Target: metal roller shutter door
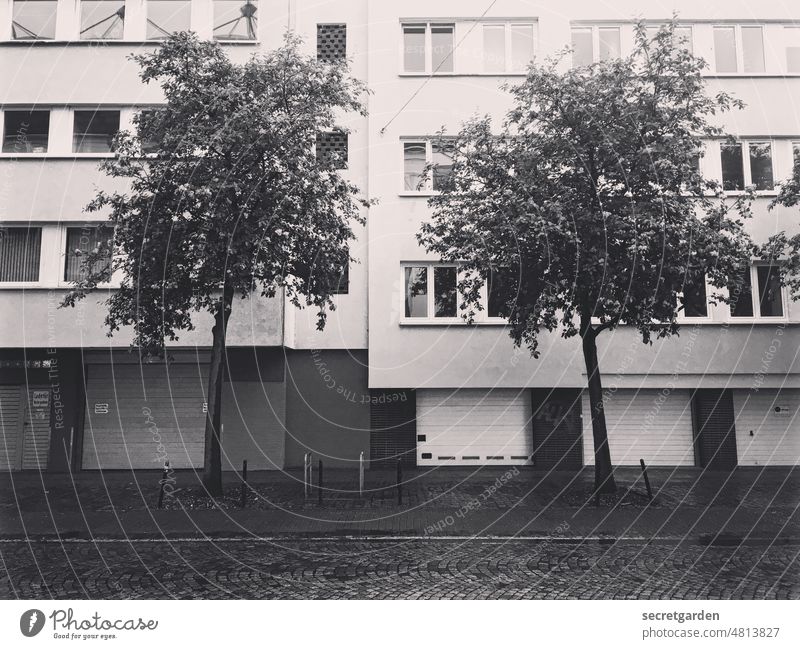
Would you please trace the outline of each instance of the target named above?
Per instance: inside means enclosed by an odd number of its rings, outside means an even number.
[[[620,466],[638,465],[640,459],[653,466],[695,466],[693,437],[691,395],[689,390],[622,390],[606,394],[605,410],[612,464]],[[589,394],[585,392],[583,398],[584,455],[586,464],[594,464],[594,454]]]
[[[531,402],[529,391],[524,389],[466,389],[456,390],[431,389],[417,391],[417,465],[492,465],[531,464],[532,449]]]
[[[46,470],[48,462],[50,442],[50,389],[46,386],[31,386],[27,392],[28,399],[23,431],[23,439],[21,459],[21,469],[29,469]]]
[[[733,394],[739,461],[739,465],[766,465],[785,466],[800,465],[800,389],[786,389],[779,391],[762,389],[757,392],[750,390],[734,390]]]
[[[22,392],[23,386],[17,385],[0,386],[0,471],[9,471],[17,468],[17,461],[18,441],[20,437],[20,432],[24,416],[24,402],[22,398]]]
[[[201,468],[203,464],[205,415],[204,411],[205,393],[203,383],[208,370],[193,364],[150,365],[126,364],[88,366],[82,468],[87,469],[159,469],[166,457],[173,468]]]

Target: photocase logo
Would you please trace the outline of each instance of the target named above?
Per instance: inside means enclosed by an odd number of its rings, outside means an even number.
[[[32,637],[37,635],[42,629],[45,623],[45,616],[43,612],[37,609],[30,609],[22,614],[20,621],[20,629],[23,635],[27,637]]]

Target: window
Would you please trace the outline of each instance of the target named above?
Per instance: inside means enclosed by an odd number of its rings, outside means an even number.
[[[38,282],[41,248],[41,227],[1,227],[0,232],[0,282]]]
[[[87,227],[67,227],[64,279],[69,282],[77,282],[85,277],[85,272],[82,266],[83,258],[90,253],[97,252],[100,246],[113,239],[113,229],[108,226],[91,226]],[[109,246],[106,260],[98,260],[92,268],[92,272],[102,272],[106,270],[107,282],[110,278],[111,262],[111,250]]]
[[[319,61],[332,62],[345,59],[347,54],[346,24],[317,24],[317,57]]]
[[[173,33],[190,30],[191,16],[191,0],[147,0],[147,32],[146,36],[148,40],[157,40],[165,38]]]
[[[457,270],[455,266],[436,266],[433,268],[434,290],[434,313],[435,317],[457,317],[458,313],[457,294]]]
[[[721,73],[735,73],[741,70],[746,73],[761,73],[765,72],[763,33],[762,26],[721,26],[714,28],[714,45],[716,72]],[[741,42],[741,51],[739,51],[738,42]]]
[[[406,142],[404,145],[404,187],[405,191],[419,191],[424,189],[426,159],[427,155],[427,144],[424,142]]]
[[[786,46],[786,58],[787,72],[792,73],[800,73],[800,27],[785,27],[784,31]]]
[[[756,274],[759,290],[758,298],[759,302],[759,312],[762,317],[783,317],[782,288],[779,269],[772,265],[756,265]]]
[[[574,27],[572,32],[573,66],[577,67],[590,65],[596,61],[605,61],[617,58],[621,55],[620,27]]]
[[[615,27],[610,28],[599,28],[598,32],[599,38],[599,61],[605,61],[619,57],[621,52],[620,37],[620,29]]]
[[[337,286],[334,291],[334,294],[349,294],[349,258],[348,262],[343,266],[342,271],[338,279]]]
[[[505,25],[501,24],[483,25],[483,40],[484,72],[505,72],[506,68],[506,62],[505,55],[506,51],[505,34]]]
[[[571,39],[573,66],[578,67],[591,65],[594,61],[593,48],[593,32],[592,28],[572,28]]]
[[[2,152],[7,153],[46,153],[48,148],[50,112],[37,110],[31,111],[5,110],[4,114],[3,135],[3,141]]]
[[[81,110],[75,110],[74,116],[73,151],[81,153],[106,153],[111,151],[114,137],[119,130],[120,113],[115,110],[101,110],[97,111]]]
[[[81,0],[80,31],[80,38],[86,40],[95,40],[100,39],[105,40],[122,39],[124,34],[125,0]]]
[[[487,304],[487,315],[491,318],[503,318],[508,316],[508,307],[503,297],[512,279],[507,269],[495,269],[490,272],[486,282]]]
[[[316,137],[316,153],[317,159],[322,166],[332,169],[346,169],[348,161],[348,133],[339,130],[335,131],[318,133]]]
[[[773,265],[756,264],[742,272],[741,276],[735,279],[733,286],[729,288],[731,299],[730,309],[732,317],[753,317],[756,313],[761,317],[783,317],[783,291],[778,268]],[[757,289],[755,296],[753,290],[754,283]]]
[[[214,0],[214,10],[213,35],[215,40],[256,40],[258,24],[257,14],[258,0]]]
[[[793,167],[797,167],[800,163],[800,142],[792,142],[793,154]]]
[[[534,24],[518,24],[490,23],[483,25],[483,72],[491,73],[525,72],[534,55]]]
[[[436,141],[431,143],[432,161],[433,166],[432,171],[432,190],[437,191],[442,189],[443,182],[447,179],[452,170],[454,149],[454,145],[445,141]]]
[[[451,174],[453,161],[454,145],[445,140],[436,140],[434,141],[426,141],[404,142],[404,191],[410,192],[441,191],[444,180]],[[432,166],[430,177],[426,173],[426,167],[429,162]]]
[[[684,317],[691,318],[704,318],[708,316],[707,295],[705,277],[705,273],[694,271],[690,269],[687,273],[683,289],[683,293],[681,299]]]
[[[454,24],[424,24],[403,24],[403,62],[405,72],[414,73],[451,73],[454,69],[453,57],[454,43]],[[430,47],[429,49],[427,43],[430,37]]]
[[[12,38],[16,40],[43,40],[54,39],[55,35],[57,4],[57,0],[14,0],[12,14]]]
[[[410,318],[427,318],[428,311],[427,266],[411,266],[404,269],[405,281],[405,317]]]
[[[752,141],[745,144],[725,142],[720,143],[723,187],[724,191],[740,191],[751,184],[757,191],[772,191],[774,187],[774,179],[771,142],[762,142]],[[743,149],[746,145],[748,156],[744,156]]]
[[[675,47],[687,49],[689,52],[693,52],[693,40],[692,27],[688,26],[676,26],[673,32],[673,46]],[[648,38],[652,40],[657,34],[660,28],[659,26],[651,25],[646,28]]]

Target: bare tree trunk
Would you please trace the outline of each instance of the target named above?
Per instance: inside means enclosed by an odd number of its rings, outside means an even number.
[[[582,346],[587,373],[592,424],[595,464],[595,493],[613,493],[617,490],[611,462],[604,408],[603,394],[598,362],[596,342],[598,331],[592,327],[590,321],[581,326]]]
[[[221,400],[224,377],[224,361],[227,327],[231,311],[232,292],[226,288],[219,302],[215,316],[215,322],[212,332],[212,344],[207,397],[207,414],[205,424],[205,441],[203,483],[205,488],[210,495],[217,497],[223,494],[221,463]]]

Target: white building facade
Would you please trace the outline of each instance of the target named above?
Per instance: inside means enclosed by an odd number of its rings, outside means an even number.
[[[127,351],[129,332],[106,337],[101,294],[72,309],[57,307],[76,270],[75,247],[91,246],[103,219],[83,211],[97,187],[114,186],[98,170],[114,132],[130,123],[131,115],[161,101],[157,86],[141,84],[131,53],[151,50],[170,31],[189,29],[220,42],[235,61],[279,45],[287,28],[301,33],[311,53],[352,59],[353,73],[369,84],[368,115],[341,124],[351,132],[326,144],[347,153],[347,173],[375,203],[350,252],[356,257],[325,331],[316,331],[314,313],[294,309],[279,298],[236,303],[231,325],[223,411],[225,468],[279,469],[299,466],[308,451],[333,466],[353,466],[361,453],[376,464],[401,462],[418,466],[509,465],[575,469],[593,462],[584,369],[579,341],[547,335],[537,360],[513,346],[502,321],[488,310],[474,326],[462,322],[454,295],[458,271],[421,250],[414,236],[430,214],[428,199],[436,190],[436,179],[418,183],[425,162],[447,161],[433,139],[442,128],[452,133],[473,114],[490,114],[499,121],[510,103],[500,84],[520,81],[531,58],[541,60],[573,44],[576,64],[623,54],[631,48],[636,17],[658,27],[677,10],[685,42],[708,61],[708,91],[723,89],[746,101],[747,107],[722,119],[739,143],[709,142],[701,164],[706,176],[722,180],[732,193],[754,184],[759,194],[749,227],[759,240],[779,230],[798,232],[798,210],[766,209],[800,152],[800,8],[779,2],[733,2],[717,7],[675,0],[663,3],[553,3],[516,0],[383,3],[362,0],[1,0],[0,5],[0,103],[3,150],[0,154],[0,345],[0,470],[158,469],[167,458],[175,469],[201,467],[210,318],[198,315],[199,326],[175,343],[170,364],[144,363]],[[754,264],[749,277],[751,291],[733,313],[727,305],[700,304],[686,320],[680,336],[645,346],[631,329],[604,332],[598,340],[613,463],[729,468],[739,465],[794,465],[800,462],[800,309],[776,283],[769,268]],[[411,295],[411,280],[427,288]]]

